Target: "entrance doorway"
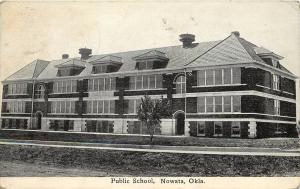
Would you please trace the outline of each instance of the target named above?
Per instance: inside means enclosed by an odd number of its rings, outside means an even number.
[[[41,129],[42,115],[43,117],[42,113],[43,112],[36,112],[36,129]]]
[[[179,111],[181,112],[178,112],[174,114],[176,129],[176,135],[184,135],[185,125],[185,115],[183,111]]]

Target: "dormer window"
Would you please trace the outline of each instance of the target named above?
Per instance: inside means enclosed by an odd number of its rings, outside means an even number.
[[[58,69],[57,75],[58,77],[71,76],[79,75],[83,70],[85,67],[85,63],[79,60],[73,59],[63,63],[56,66]]]
[[[140,62],[137,62],[136,66],[138,70],[153,69],[153,61],[144,61]]]
[[[157,50],[153,50],[151,51],[150,51],[140,55],[133,58],[136,62],[136,68],[137,70],[156,69],[165,68],[169,60],[166,55],[166,54]]]
[[[279,60],[283,59],[283,57],[274,53],[275,52],[269,51],[269,50],[262,47],[258,47],[254,48],[255,53],[267,64],[274,67],[279,68]]]
[[[107,65],[97,65],[93,66],[92,74],[93,73],[94,74],[103,73],[107,73]]]
[[[107,73],[115,72],[119,70],[123,63],[122,62],[122,58],[117,56],[110,55],[97,59],[90,62],[93,66],[92,70],[92,74]]]

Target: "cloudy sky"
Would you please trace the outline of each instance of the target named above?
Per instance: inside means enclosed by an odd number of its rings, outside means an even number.
[[[4,79],[36,58],[47,60],[59,59],[63,53],[68,53],[71,57],[78,56],[78,48],[87,47],[92,49],[94,54],[132,50],[181,44],[178,40],[178,35],[182,33],[195,33],[197,42],[224,39],[233,31],[239,31],[242,37],[259,46],[263,46],[286,58],[281,63],[295,74],[300,76],[299,55],[299,7],[297,2],[285,1],[200,1],[118,1],[108,2],[100,1],[81,2],[77,1],[69,2],[47,2],[43,1],[29,2],[6,2],[1,4],[0,73],[0,80]]]

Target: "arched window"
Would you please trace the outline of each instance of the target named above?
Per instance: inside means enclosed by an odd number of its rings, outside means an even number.
[[[176,92],[177,94],[181,94],[186,92],[186,80],[185,76],[179,76],[178,78],[177,76],[176,83]]]
[[[45,90],[44,86],[41,84],[39,84],[36,89],[35,92],[35,97],[38,98],[44,98]]]

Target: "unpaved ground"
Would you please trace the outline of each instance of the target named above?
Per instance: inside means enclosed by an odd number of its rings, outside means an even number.
[[[21,177],[31,176],[38,177],[57,177],[55,176],[62,177],[79,177],[77,176],[84,177],[112,177],[117,176],[115,177],[124,176],[143,176],[143,173],[131,172],[130,171],[126,174],[120,172],[103,170],[77,169],[79,168],[64,168],[45,165],[21,162],[16,162],[0,161],[0,177],[10,177],[8,176]],[[296,171],[287,172],[284,174],[275,174],[271,176],[298,177],[300,174],[300,170]]]
[[[0,161],[0,177],[14,176],[21,177],[31,176],[40,177],[51,176],[49,177],[62,176],[69,176],[67,177],[74,176],[92,177],[115,176],[131,176],[129,175],[119,173],[109,172],[108,172],[104,170],[100,170],[98,171],[86,169],[70,168],[63,168],[45,165],[34,164],[30,163],[20,162],[16,162]]]

